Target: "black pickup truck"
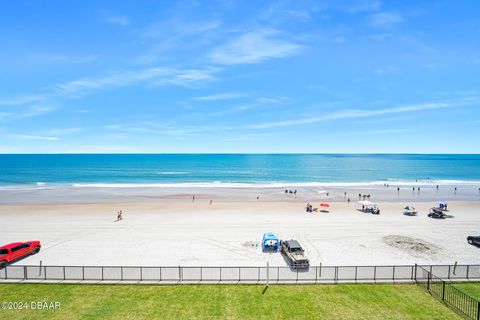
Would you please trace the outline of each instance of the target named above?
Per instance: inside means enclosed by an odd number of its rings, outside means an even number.
[[[480,236],[468,236],[467,239],[468,243],[472,245],[474,245],[480,247]]]

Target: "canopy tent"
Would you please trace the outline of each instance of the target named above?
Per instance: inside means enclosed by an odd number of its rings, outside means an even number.
[[[323,207],[329,207],[331,206],[327,203],[321,203],[320,206]]]
[[[417,210],[412,206],[410,205],[406,205],[404,208],[405,211],[414,212]]]
[[[276,234],[269,232],[271,233],[264,233],[262,241],[262,251],[273,251],[275,252],[279,250],[279,242],[280,242],[279,238]]]
[[[377,206],[377,203],[374,203],[367,200],[361,200],[363,201],[358,201],[358,205],[367,206]]]

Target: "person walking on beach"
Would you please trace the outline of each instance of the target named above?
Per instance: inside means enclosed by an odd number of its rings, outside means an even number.
[[[457,187],[455,187],[455,190],[454,188],[455,191],[455,195],[457,192]]]
[[[349,205],[350,201],[350,198],[347,198],[347,202]]]
[[[358,196],[359,196],[359,200],[361,200],[362,195],[359,193]]]
[[[195,195],[193,195],[192,198],[192,202],[196,201],[195,200]]]
[[[119,221],[123,220],[123,214],[122,210],[120,210],[117,215],[117,221]]]
[[[213,200],[210,200],[209,205],[212,205]]]

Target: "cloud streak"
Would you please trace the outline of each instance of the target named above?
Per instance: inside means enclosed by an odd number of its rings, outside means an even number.
[[[393,12],[379,12],[381,13],[374,14],[370,16],[370,23],[373,27],[380,28],[384,28],[393,26],[401,23],[405,20],[403,18],[400,14]]]
[[[224,92],[226,93],[221,93],[203,96],[194,97],[193,99],[195,100],[204,101],[212,101],[227,100],[240,98],[245,97],[245,94],[238,93],[232,92]]]
[[[133,71],[127,71],[112,73],[107,75],[96,77],[78,79],[55,85],[49,90],[41,94],[33,95],[28,95],[0,100],[0,105],[27,105],[40,102],[44,103],[59,98],[76,98],[95,91],[142,84],[142,83],[153,86],[175,85],[188,87],[197,84],[215,80],[214,74],[218,70],[213,68],[199,69],[179,69],[164,67],[156,67]],[[45,108],[42,109],[36,108],[37,111],[45,111]]]
[[[41,136],[37,135],[19,134],[11,134],[8,136],[15,138],[33,140],[41,140],[56,141],[60,140],[59,138],[55,137]]]
[[[318,123],[333,120],[360,118],[364,118],[381,115],[394,114],[413,112],[430,110],[441,109],[451,107],[451,104],[445,103],[422,103],[424,104],[408,105],[394,108],[390,108],[373,110],[362,110],[360,109],[344,110],[320,116],[315,116],[283,121],[255,124],[248,126],[249,128],[256,129],[266,129],[275,127],[279,127]]]
[[[302,48],[302,46],[280,37],[281,33],[279,31],[271,29],[261,29],[248,32],[216,48],[210,53],[209,58],[213,63],[225,65],[244,64],[250,64],[263,62],[270,59],[287,57],[298,53]]]
[[[104,18],[105,23],[106,22],[114,25],[125,26],[129,25],[130,23],[129,19],[127,17],[123,16],[115,15],[117,16],[111,15]]]

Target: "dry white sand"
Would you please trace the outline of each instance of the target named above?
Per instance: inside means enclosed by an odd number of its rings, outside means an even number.
[[[43,245],[42,251],[17,263],[21,264],[68,265],[219,266],[252,266],[265,265],[268,260],[272,266],[285,266],[285,261],[280,254],[262,254],[260,242],[264,232],[275,232],[283,239],[296,238],[304,247],[312,265],[376,265],[426,263],[431,264],[467,264],[480,263],[480,249],[465,242],[468,235],[480,234],[480,201],[458,201],[449,203],[450,212],[455,217],[442,220],[427,218],[428,210],[435,202],[423,202],[415,204],[420,214],[415,217],[403,216],[402,211],[403,203],[391,202],[379,204],[382,211],[379,216],[357,211],[355,203],[331,202],[330,213],[305,213],[303,200],[297,200],[245,201],[217,199],[209,206],[209,197],[198,197],[194,204],[190,198],[177,196],[176,199],[154,199],[147,202],[130,201],[120,204],[98,202],[93,204],[0,204],[0,244],[17,241],[40,240]],[[122,208],[125,220],[115,223],[116,212]]]

